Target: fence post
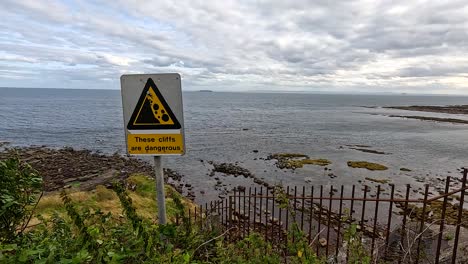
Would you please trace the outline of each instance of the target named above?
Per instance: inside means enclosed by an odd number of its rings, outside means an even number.
[[[328,213],[327,215],[328,219],[327,226],[327,231],[326,238],[327,242],[325,254],[327,258],[328,257],[330,241],[330,235],[331,217],[332,206],[333,190],[333,185],[330,186],[329,199]]]
[[[410,188],[411,188],[409,184],[407,184],[406,187],[406,192],[404,205],[403,212],[404,213],[403,216],[402,225],[400,235],[400,240],[401,250],[404,251],[405,247],[405,237],[407,216],[409,201],[408,203],[410,192]],[[402,263],[402,254],[400,254],[398,259],[398,263]]]
[[[310,201],[309,224],[309,230],[308,239],[308,243],[311,244],[312,238],[312,227],[314,204],[313,200],[314,198],[314,186],[311,186],[310,197]]]
[[[351,197],[350,212],[349,218],[351,222],[353,222],[354,206],[355,190],[355,185],[352,185]],[[346,254],[346,261],[348,261],[349,257],[349,247],[347,247]]]
[[[244,188],[243,193],[243,210],[242,214],[243,224],[243,238],[245,238],[247,230],[246,231],[247,226],[247,222],[251,220],[250,219],[246,221],[246,216],[248,215],[246,211],[246,193]]]
[[[317,239],[320,240],[321,228],[322,209],[323,203],[323,185],[321,185],[320,188],[319,205],[318,223],[317,235]],[[320,256],[320,243],[316,243],[316,253],[319,258]]]
[[[464,169],[463,173],[462,184],[462,190],[460,195],[460,199],[458,211],[458,215],[456,229],[454,244],[453,254],[452,257],[452,262],[450,263],[455,264],[456,260],[458,245],[460,230],[461,222],[463,214],[463,209],[465,192],[468,169]]]
[[[231,228],[232,222],[232,196],[227,196],[229,197],[228,202],[228,224],[229,228]]]
[[[426,212],[427,202],[428,197],[429,185],[427,184],[426,183],[425,188],[423,204],[421,219],[420,223],[419,234],[417,249],[416,256],[416,262],[414,263],[418,264],[419,263],[420,251],[421,246],[420,246],[423,234],[423,232],[425,221]]]
[[[391,230],[391,223],[393,208],[393,204],[395,189],[395,185],[393,184],[391,184],[391,190],[389,207],[388,214],[387,227],[385,247],[385,254],[388,252],[389,238]]]
[[[377,187],[377,192],[375,209],[374,218],[373,228],[373,232],[371,246],[371,254],[373,260],[374,258],[375,238],[377,235],[378,237],[377,226],[377,221],[378,215],[380,194],[381,190],[381,186],[379,184]]]
[[[336,240],[335,257],[337,257],[339,252],[340,244],[341,227],[342,223],[342,216],[343,198],[344,187],[345,186],[341,185],[341,188],[339,204],[338,224],[338,228]]]
[[[439,262],[440,253],[444,227],[445,221],[446,208],[448,199],[447,195],[446,195],[449,191],[450,177],[447,177],[446,179],[445,194],[443,202],[442,210],[441,215],[442,218],[440,224],[438,240],[436,253],[435,260],[435,264],[438,264]]]

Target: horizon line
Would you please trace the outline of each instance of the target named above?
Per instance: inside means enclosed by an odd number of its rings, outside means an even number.
[[[430,93],[423,93],[401,92],[382,92],[378,91],[374,92],[350,91],[315,91],[295,90],[291,91],[285,90],[247,90],[243,91],[235,90],[218,90],[204,89],[186,90],[182,89],[182,92],[208,92],[223,93],[289,93],[296,94],[300,93],[315,94],[329,94],[352,95],[397,95],[420,96],[461,96],[468,97],[468,94],[452,94]],[[122,89],[117,89],[87,88],[74,88],[52,87],[14,87],[0,86],[0,89],[33,89],[66,90],[87,90],[110,91],[119,91]]]

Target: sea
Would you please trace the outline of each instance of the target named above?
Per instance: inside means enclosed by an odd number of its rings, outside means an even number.
[[[208,161],[235,163],[249,170],[258,177],[272,184],[305,185],[350,185],[369,177],[389,180],[398,185],[421,183],[421,177],[428,180],[448,176],[459,177],[459,169],[468,165],[468,125],[416,120],[394,117],[388,115],[414,115],[468,119],[467,115],[415,112],[382,108],[388,106],[431,105],[453,105],[468,104],[468,97],[459,96],[383,95],[353,94],[195,92],[183,92],[186,146],[186,155],[178,157],[164,157],[163,165],[184,175],[184,181],[196,190],[197,199],[205,201],[216,198],[220,193],[215,187],[218,181],[209,175],[212,168]],[[53,148],[68,147],[87,149],[106,154],[118,153],[125,156],[125,143],[123,117],[120,90],[110,90],[15,88],[0,88],[0,142],[9,142],[9,146],[45,146]],[[325,172],[323,167],[310,165],[298,170],[281,170],[274,165],[275,161],[266,159],[271,153],[302,153],[314,158],[330,159],[329,171]],[[377,162],[390,168],[385,171],[371,171],[349,168],[346,162],[358,160]],[[254,186],[253,180],[221,174],[227,189],[239,185]],[[386,154],[368,153],[353,149],[357,144]],[[400,168],[410,168],[412,172],[402,172]],[[327,176],[331,170],[336,177]]]

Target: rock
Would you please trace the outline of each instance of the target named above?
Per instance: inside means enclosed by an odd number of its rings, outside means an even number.
[[[212,173],[218,172],[223,173],[229,175],[237,176],[241,175],[245,177],[246,178],[253,178],[254,176],[250,171],[237,165],[237,162],[236,164],[226,163],[216,163],[212,162],[213,167]]]
[[[246,188],[247,187],[241,186],[237,186],[237,187],[233,189],[236,191],[241,192],[245,192]]]
[[[322,247],[326,247],[327,245],[328,244],[326,239],[325,238],[321,238],[319,239],[319,243]]]
[[[256,150],[251,151],[254,153],[258,153],[260,151]]]

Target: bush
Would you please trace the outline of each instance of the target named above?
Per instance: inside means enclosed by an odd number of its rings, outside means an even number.
[[[66,192],[62,192],[61,199],[65,209],[47,218],[39,216],[39,224],[27,232],[18,235],[13,227],[9,232],[2,230],[6,237],[0,243],[0,263],[283,263],[309,263],[313,264],[326,263],[326,260],[317,258],[304,235],[294,223],[285,243],[273,244],[263,239],[261,235],[255,233],[235,243],[225,240],[225,235],[230,231],[236,231],[231,229],[222,233],[214,227],[206,228],[194,223],[187,217],[184,204],[179,196],[173,196],[175,215],[182,219],[180,224],[157,225],[138,214],[125,186],[130,186],[115,182],[113,190],[122,207],[122,215],[117,216],[97,210],[90,210],[89,206],[78,206]],[[9,181],[2,181],[2,216],[11,215],[17,218],[9,223],[1,223],[6,226],[25,226],[37,200],[42,182],[35,172],[28,166],[20,163],[16,158],[1,163],[1,171]],[[349,231],[346,237],[351,251],[359,253],[351,255],[356,264],[361,260],[368,260],[360,247],[359,240],[355,240],[356,228]],[[100,187],[100,192],[109,195],[110,190],[105,190]]]
[[[0,191],[0,241],[9,241],[15,238],[17,232],[22,233],[27,226],[32,215],[35,206],[42,195],[42,179],[32,167],[27,164],[20,162],[18,158],[11,158],[0,162]]]

